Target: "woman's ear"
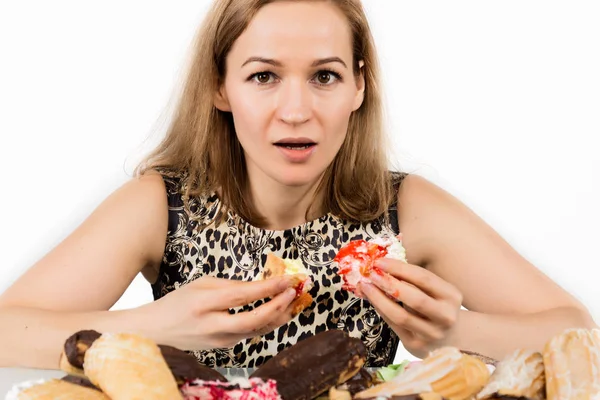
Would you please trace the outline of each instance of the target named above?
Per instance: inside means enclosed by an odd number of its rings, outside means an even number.
[[[362,104],[364,100],[365,83],[364,72],[364,61],[360,60],[358,64],[359,68],[358,73],[355,78],[357,90],[353,107],[353,111],[356,111]]]
[[[220,85],[219,89],[215,92],[213,103],[214,101],[214,106],[221,111],[227,112],[231,112],[231,109],[227,95],[224,85]]]

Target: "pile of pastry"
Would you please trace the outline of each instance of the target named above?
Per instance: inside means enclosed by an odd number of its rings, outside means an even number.
[[[452,347],[441,348],[389,381],[381,382],[363,368],[368,353],[361,341],[338,330],[326,331],[305,339],[279,353],[253,372],[248,379],[228,380],[217,371],[198,363],[194,357],[173,347],[158,345],[147,339],[133,334],[102,334],[92,331],[77,332],[66,341],[60,367],[69,374],[63,378],[40,382],[12,393],[6,398],[21,400],[70,399],[129,400],[187,400],[238,399],[293,400],[323,398],[338,400],[360,399],[449,400],[482,400],[504,398],[529,400],[600,399],[600,330],[570,329],[550,340],[542,353],[520,349],[499,362],[492,374],[482,360]]]
[[[349,337],[343,330],[326,331],[301,341],[279,353],[253,372],[249,379],[236,379],[229,381],[218,371],[198,363],[194,357],[185,352],[169,346],[158,345],[146,338],[137,335],[124,333],[115,334],[86,331],[77,332],[66,340],[59,367],[68,374],[63,378],[37,382],[23,386],[18,384],[6,400],[44,400],[49,399],[72,400],[76,399],[105,400],[150,400],[261,399],[270,400],[293,399],[312,399],[349,380],[359,373],[366,360],[367,352],[361,340]],[[371,381],[369,374],[361,387],[367,387]]]
[[[492,399],[567,400],[600,399],[600,329],[569,329],[551,339],[542,352],[518,350],[496,364],[496,368],[491,375],[481,360],[450,347],[441,348],[433,352],[418,365],[408,370],[391,381],[380,384],[353,395],[344,394],[344,398],[368,399],[373,398],[379,399],[404,397],[408,398],[462,400],[472,399],[483,400]]]

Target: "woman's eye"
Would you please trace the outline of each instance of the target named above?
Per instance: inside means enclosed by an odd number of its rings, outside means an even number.
[[[326,72],[320,72],[317,77],[320,84],[325,84],[329,83],[332,77],[330,73]]]
[[[254,75],[254,80],[260,84],[265,84],[269,83],[272,77],[271,73],[267,72],[261,72]]]
[[[338,80],[340,80],[340,76],[338,74],[331,71],[319,71],[316,76],[316,80],[319,85],[329,85],[334,83]]]

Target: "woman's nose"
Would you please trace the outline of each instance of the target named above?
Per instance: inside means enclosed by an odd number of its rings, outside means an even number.
[[[310,89],[306,83],[299,80],[289,80],[283,83],[278,97],[277,112],[278,118],[285,123],[295,125],[302,124],[308,121],[312,115],[312,104]]]

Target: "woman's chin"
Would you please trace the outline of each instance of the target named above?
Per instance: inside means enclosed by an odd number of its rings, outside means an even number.
[[[299,187],[313,185],[321,178],[322,172],[307,168],[293,168],[292,170],[288,170],[284,166],[280,171],[276,171],[276,173],[274,177],[276,181],[285,186],[294,187]]]

